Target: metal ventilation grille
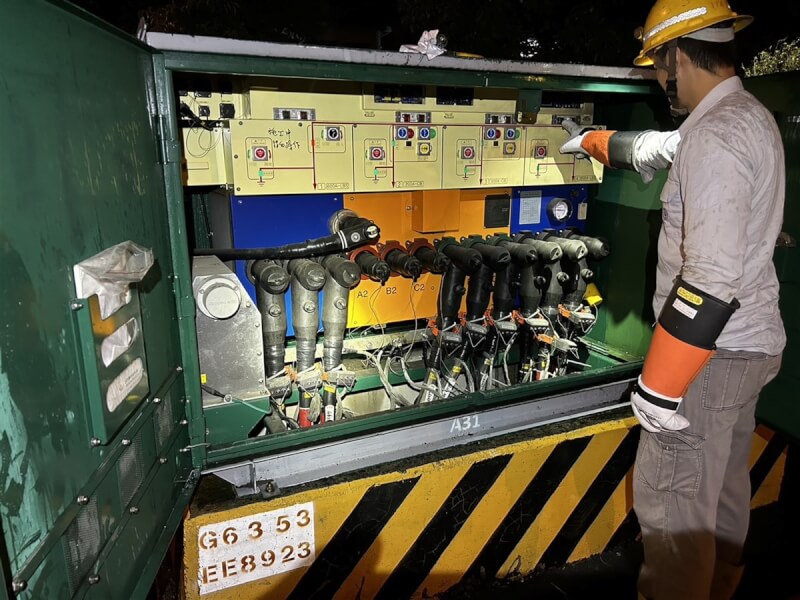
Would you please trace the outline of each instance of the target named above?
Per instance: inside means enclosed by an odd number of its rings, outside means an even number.
[[[125,448],[121,456],[117,465],[120,496],[123,507],[127,507],[144,479],[144,467],[142,455],[142,449],[141,436],[137,436],[129,446]]]
[[[171,397],[165,398],[156,414],[155,423],[155,432],[157,441],[157,445],[159,452],[163,451],[166,443],[173,431],[174,427],[173,409]]]
[[[96,498],[91,498],[88,504],[82,507],[77,517],[70,525],[62,539],[62,544],[69,569],[68,573],[72,594],[76,592],[82,581],[86,576],[96,559],[101,549],[101,536],[97,502]]]

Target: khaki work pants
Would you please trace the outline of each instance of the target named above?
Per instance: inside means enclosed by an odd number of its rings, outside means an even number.
[[[751,494],[748,463],[755,423],[754,413],[759,393],[763,386],[775,377],[780,367],[781,357],[756,353],[719,350],[691,385],[679,410],[690,422],[690,427],[680,432],[652,434],[642,429],[633,477],[634,509],[641,526],[645,560],[639,578],[639,594],[651,600],[727,600],[734,594],[741,575],[742,550],[748,529]]]

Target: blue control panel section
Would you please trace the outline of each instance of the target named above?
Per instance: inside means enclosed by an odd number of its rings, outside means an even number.
[[[343,195],[316,194],[310,195],[232,196],[230,201],[233,239],[234,248],[275,247],[329,235],[328,220],[334,212],[343,208]],[[255,290],[245,273],[246,261],[237,261],[236,272],[251,297],[255,303]],[[287,290],[286,297],[287,323],[287,336],[293,336],[291,298],[291,292]],[[322,304],[322,294],[320,294],[320,317]]]
[[[585,231],[587,211],[588,185],[564,185],[562,186],[553,186],[514,188],[512,192],[511,222],[510,227],[511,234],[527,230],[536,232],[548,229],[576,228],[581,231]]]

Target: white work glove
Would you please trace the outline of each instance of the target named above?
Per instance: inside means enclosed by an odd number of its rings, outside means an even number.
[[[581,145],[586,132],[592,130],[583,128],[571,119],[565,118],[562,122],[562,128],[567,131],[570,137],[560,148],[561,154],[574,154],[576,158],[583,159],[587,159],[588,155]]]
[[[658,433],[666,431],[679,431],[688,427],[690,422],[683,416],[676,413],[683,398],[670,398],[652,391],[643,384],[640,376],[631,394],[631,404],[634,413],[643,428],[652,433]]]

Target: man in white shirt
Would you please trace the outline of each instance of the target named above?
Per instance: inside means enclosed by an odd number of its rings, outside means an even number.
[[[786,339],[778,305],[778,280],[771,260],[783,219],[785,168],[782,141],[773,116],[743,86],[735,71],[734,32],[749,24],[753,18],[734,13],[724,0],[658,0],[648,15],[642,36],[643,48],[634,63],[639,66],[653,65],[674,109],[690,113],[676,134],[663,134],[671,145],[672,166],[661,196],[663,208],[653,309],[659,317],[642,373],[631,397],[632,407],[643,428],[634,473],[634,508],[642,528],[645,557],[639,580],[640,595],[657,600],[730,599],[741,575],[742,550],[749,522],[750,490],[748,466],[756,403],[761,388],[777,374]],[[565,145],[564,152],[585,152],[612,166],[633,166],[620,163],[620,142],[626,132],[580,132]],[[628,157],[637,158],[636,147],[628,137]]]

